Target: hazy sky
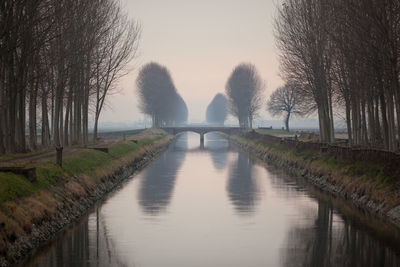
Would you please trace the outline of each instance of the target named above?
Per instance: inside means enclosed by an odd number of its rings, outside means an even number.
[[[273,17],[275,13],[275,1],[271,0],[122,0],[122,5],[131,18],[138,20],[143,25],[138,58],[133,63],[136,67],[134,71],[124,78],[120,83],[120,94],[110,96],[108,102],[109,106],[102,115],[101,121],[131,121],[144,118],[137,108],[135,80],[140,66],[152,61],[165,65],[170,71],[176,87],[188,105],[190,122],[200,122],[204,120],[207,105],[218,92],[224,92],[226,82],[233,68],[241,62],[249,62],[255,65],[266,85],[265,98],[278,86],[282,84],[279,74],[277,55],[273,34]],[[267,119],[271,117],[264,111],[260,116]]]

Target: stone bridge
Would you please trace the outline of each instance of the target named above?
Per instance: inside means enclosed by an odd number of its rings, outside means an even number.
[[[200,136],[200,142],[204,144],[204,136],[206,133],[213,132],[221,132],[230,135],[238,132],[242,129],[238,127],[209,127],[203,126],[205,127],[199,126],[200,127],[191,126],[189,127],[169,127],[161,128],[170,134],[176,135],[177,134],[184,132],[194,132],[199,134]]]

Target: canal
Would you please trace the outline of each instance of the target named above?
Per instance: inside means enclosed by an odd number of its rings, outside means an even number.
[[[400,246],[399,232],[390,225],[374,219],[309,185],[302,179],[285,175],[282,171],[263,164],[232,147],[222,135],[210,133],[205,136],[204,147],[200,147],[199,134],[190,133],[180,135],[170,149],[141,171],[134,175],[103,202],[94,207],[80,222],[63,232],[48,246],[29,259],[23,266],[161,266],[165,267],[194,266],[400,266],[399,250]]]

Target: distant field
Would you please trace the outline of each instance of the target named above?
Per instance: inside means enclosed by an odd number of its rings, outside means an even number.
[[[133,130],[129,130],[111,131],[98,132],[98,136],[101,137],[107,137],[111,136],[115,137],[118,136],[122,136],[125,134],[126,136],[133,135],[137,134],[144,130],[145,129],[137,129]],[[92,135],[91,132],[90,134],[89,132],[89,139]]]
[[[257,132],[261,134],[273,135],[282,136],[293,136],[294,134],[295,133],[284,131],[286,130],[276,129],[256,129],[256,133]]]

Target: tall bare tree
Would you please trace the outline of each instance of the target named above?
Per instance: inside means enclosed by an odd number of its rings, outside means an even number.
[[[136,22],[128,19],[126,14],[122,14],[121,7],[115,6],[112,10],[113,13],[107,16],[108,21],[104,24],[102,29],[105,36],[95,49],[95,66],[94,70],[95,74],[95,91],[96,97],[95,107],[93,136],[94,142],[97,138],[98,126],[98,121],[107,96],[115,87],[119,79],[123,76],[129,73],[130,69],[127,69],[127,66],[137,54],[141,30],[140,25]]]
[[[328,143],[333,142],[334,138],[332,98],[333,94],[331,84],[330,71],[332,63],[331,57],[330,44],[328,37],[328,25],[326,19],[329,14],[329,9],[327,9],[327,0],[285,0],[279,10],[275,25],[275,33],[278,46],[281,52],[280,59],[284,78],[288,81],[299,85],[303,90],[303,94],[312,96],[318,108],[319,125],[321,141]]]

